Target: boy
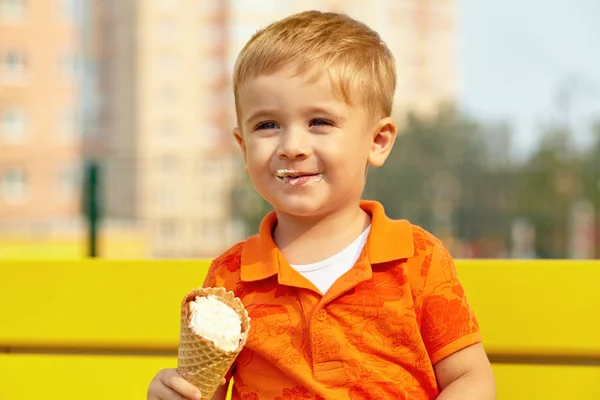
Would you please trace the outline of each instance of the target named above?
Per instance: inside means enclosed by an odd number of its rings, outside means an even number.
[[[252,326],[248,342],[225,381],[234,376],[233,399],[440,399],[495,399],[494,378],[482,346],[477,323],[466,300],[449,253],[434,236],[408,222],[388,219],[380,203],[361,201],[368,165],[381,166],[389,155],[398,131],[390,116],[396,81],[394,59],[376,32],[344,15],[311,11],[297,14],[275,23],[255,34],[239,55],[233,76],[238,126],[233,133],[243,152],[246,170],[258,192],[275,208],[262,222],[259,234],[239,243],[214,260],[204,285],[221,286],[234,291],[249,311]],[[170,369],[160,371],[149,386],[148,399],[200,399],[199,391]],[[225,400],[226,389],[223,385],[212,399]]]

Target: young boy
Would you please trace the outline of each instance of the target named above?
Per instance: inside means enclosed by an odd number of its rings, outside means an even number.
[[[239,55],[233,76],[238,125],[233,132],[242,150],[247,172],[257,190],[275,209],[263,220],[259,234],[239,243],[214,260],[204,285],[221,286],[234,291],[248,309],[252,323],[248,342],[225,381],[234,378],[233,399],[253,400],[262,399],[436,399],[443,400],[495,399],[495,387],[490,365],[482,346],[477,322],[466,300],[449,253],[433,235],[404,220],[389,220],[378,202],[361,201],[368,165],[381,166],[389,155],[398,130],[390,117],[396,81],[394,59],[376,32],[345,15],[312,11],[297,14],[275,23],[255,34]],[[160,371],[149,386],[148,399],[200,399],[200,392],[171,369]],[[223,385],[212,399],[225,400],[227,386]]]

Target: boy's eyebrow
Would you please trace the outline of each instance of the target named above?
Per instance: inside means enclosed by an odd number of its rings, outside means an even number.
[[[259,110],[253,113],[246,119],[245,123],[248,124],[253,121],[257,119],[268,117],[272,116],[277,113],[275,110],[263,109],[265,110]]]
[[[333,110],[328,108],[316,106],[312,106],[307,109],[307,114],[325,114],[329,116],[333,117],[339,120],[341,120],[345,119],[341,114],[337,113]]]

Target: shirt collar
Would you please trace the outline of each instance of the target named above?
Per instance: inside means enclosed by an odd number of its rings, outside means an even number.
[[[383,207],[380,203],[373,201],[360,201],[360,207],[372,216],[371,228],[366,245],[366,253],[371,265],[412,257],[414,253],[414,244],[411,224],[405,220],[394,220],[387,217]],[[278,219],[274,211],[265,216],[261,223],[258,234],[251,237],[244,244],[241,257],[241,280],[246,282],[262,280],[280,273],[283,264],[287,267],[289,266],[273,240],[272,233]]]

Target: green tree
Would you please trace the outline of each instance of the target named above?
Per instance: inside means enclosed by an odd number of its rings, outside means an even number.
[[[452,106],[444,106],[434,118],[425,119],[410,115],[405,126],[400,130],[395,146],[387,162],[382,168],[371,170],[364,198],[378,199],[384,204],[389,215],[396,218],[406,218],[442,237],[469,236],[476,237],[484,234],[477,225],[486,226],[480,223],[482,215],[489,215],[489,202],[479,201],[479,197],[489,192],[483,188],[473,189],[473,185],[479,186],[492,185],[487,174],[494,169],[502,169],[509,159],[510,133],[507,126],[485,126],[460,114]],[[497,157],[489,156],[494,151]]]
[[[232,208],[232,218],[243,221],[247,235],[251,235],[257,233],[261,222],[265,215],[273,209],[255,189],[248,175],[246,174],[240,174],[237,178],[236,182],[231,192]],[[240,161],[239,171],[243,171],[243,165]]]
[[[583,196],[582,188],[584,187],[583,176],[584,163],[580,153],[576,150],[572,138],[572,134],[568,127],[560,125],[545,127],[539,146],[516,176],[517,182],[516,188],[517,194],[516,209],[517,213],[533,222],[536,230],[536,249],[540,257],[549,258],[564,258],[568,256],[568,234],[571,208],[574,202]]]
[[[591,130],[593,135],[594,141],[592,146],[590,146],[590,150],[586,153],[584,165],[583,188],[585,198],[590,200],[594,206],[596,217],[595,229],[596,249],[595,257],[600,259],[600,120],[597,120],[592,126]]]

